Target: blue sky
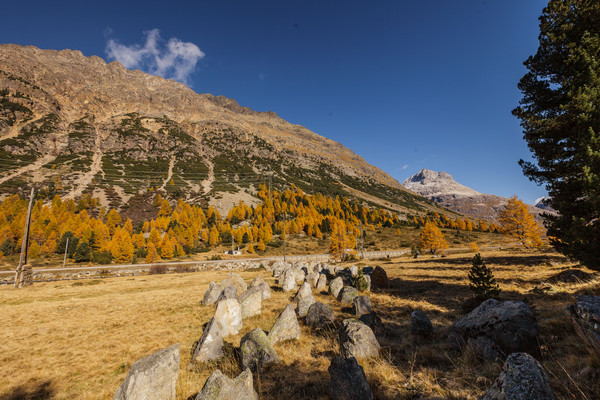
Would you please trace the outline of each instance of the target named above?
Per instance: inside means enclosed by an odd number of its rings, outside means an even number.
[[[283,118],[341,143],[401,181],[423,168],[448,171],[459,182],[482,192],[508,196],[515,194],[530,203],[547,192],[523,176],[517,163],[520,158],[530,159],[518,120],[511,115],[521,96],[516,85],[525,70],[521,63],[537,49],[538,18],[547,0],[523,0],[321,1],[241,1],[171,1],[111,1],[95,2],[79,1],[31,2],[25,7],[17,2],[4,3],[0,41],[56,49],[70,48],[101,57],[145,54],[147,62],[138,64],[142,69],[186,81],[196,92],[227,96],[255,110],[274,111]],[[157,30],[160,38],[152,52],[145,47],[149,32]],[[155,65],[153,56],[158,56],[162,66]]]

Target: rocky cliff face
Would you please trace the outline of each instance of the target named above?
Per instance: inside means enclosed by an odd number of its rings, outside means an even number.
[[[456,212],[472,217],[497,221],[501,212],[509,200],[507,198],[490,194],[485,194],[478,192],[455,181],[449,173],[445,172],[438,172],[424,169],[405,180],[402,185],[406,188]],[[540,223],[542,220],[541,214],[545,212],[553,212],[553,210],[546,210],[533,206],[529,206],[529,211],[535,215]]]
[[[233,193],[251,203],[258,184],[272,180],[274,187],[283,187],[293,183],[309,192],[337,193],[361,198],[400,211],[431,207],[427,202],[407,191],[390,176],[340,144],[298,125],[290,124],[271,112],[256,112],[222,96],[196,93],[181,83],[126,69],[118,62],[107,63],[97,56],[86,57],[79,51],[41,50],[33,46],[0,45],[0,195],[6,195],[32,185],[75,198],[84,193],[93,193],[108,204],[119,207],[149,191],[160,190],[174,197],[182,197],[190,201],[231,202]]]

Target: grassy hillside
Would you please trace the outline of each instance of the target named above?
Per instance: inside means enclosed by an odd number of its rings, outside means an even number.
[[[186,399],[200,390],[208,376],[218,367],[231,377],[241,371],[233,357],[191,370],[187,370],[192,345],[201,335],[203,325],[212,315],[214,308],[199,305],[210,280],[219,281],[227,277],[227,271],[42,283],[20,291],[6,286],[0,287],[0,313],[3,317],[0,333],[0,376],[9,378],[0,380],[0,399],[32,398],[83,399],[102,399],[111,398],[133,362],[157,350],[175,343],[181,343],[181,368],[177,387],[178,399]],[[425,256],[416,260],[408,257],[384,261],[365,262],[360,265],[382,265],[391,279],[392,289],[370,293],[374,309],[382,318],[387,330],[380,358],[362,363],[371,386],[379,399],[412,399],[416,398],[475,399],[489,387],[500,371],[499,365],[477,359],[469,353],[461,354],[448,345],[446,336],[449,326],[461,316],[463,303],[471,296],[466,278],[472,254],[458,254],[436,259]],[[598,360],[591,357],[574,332],[565,308],[577,293],[597,294],[600,287],[599,277],[588,283],[552,283],[548,292],[537,291],[551,277],[571,266],[567,260],[551,252],[520,253],[501,251],[482,254],[494,272],[506,298],[526,301],[535,311],[540,329],[541,361],[559,398],[590,399],[600,392],[597,370]],[[301,324],[300,342],[281,343],[275,346],[283,364],[265,371],[254,379],[261,399],[327,399],[329,379],[327,368],[333,355],[339,351],[335,331],[316,336]],[[292,294],[274,290],[271,299],[264,301],[262,315],[245,320],[241,333],[225,340],[237,347],[242,336],[256,326],[268,331],[279,313],[290,301]],[[426,311],[437,330],[431,339],[420,339],[410,334],[410,312],[416,308]],[[351,311],[328,295],[318,293],[316,297],[334,308],[338,322],[351,316]],[[248,283],[260,273],[273,288],[274,281],[267,272],[248,271],[239,273]]]

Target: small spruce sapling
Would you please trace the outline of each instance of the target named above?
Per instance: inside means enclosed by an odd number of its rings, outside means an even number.
[[[497,298],[500,293],[500,289],[493,275],[492,271],[485,263],[478,252],[473,259],[473,265],[468,275],[471,290],[475,293],[477,297],[484,298]]]
[[[353,279],[354,287],[360,291],[358,292],[363,292],[367,290],[369,287],[367,280],[364,275],[363,270],[361,267],[358,271],[357,276]]]

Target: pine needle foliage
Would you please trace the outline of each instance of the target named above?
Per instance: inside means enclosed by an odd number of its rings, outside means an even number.
[[[539,46],[537,52],[526,60],[524,64],[528,71],[521,79],[518,86],[523,95],[519,105],[512,113],[520,119],[525,139],[535,158],[534,162],[520,160],[524,174],[536,183],[545,185],[550,197],[549,205],[557,211],[557,215],[546,215],[547,233],[551,243],[558,251],[579,261],[591,268],[600,270],[600,106],[600,11],[600,2],[596,0],[550,0],[540,16]]]
[[[500,289],[493,275],[492,271],[485,263],[478,252],[473,258],[472,267],[470,270],[468,277],[470,282],[470,288],[478,298],[497,298],[500,293]]]

